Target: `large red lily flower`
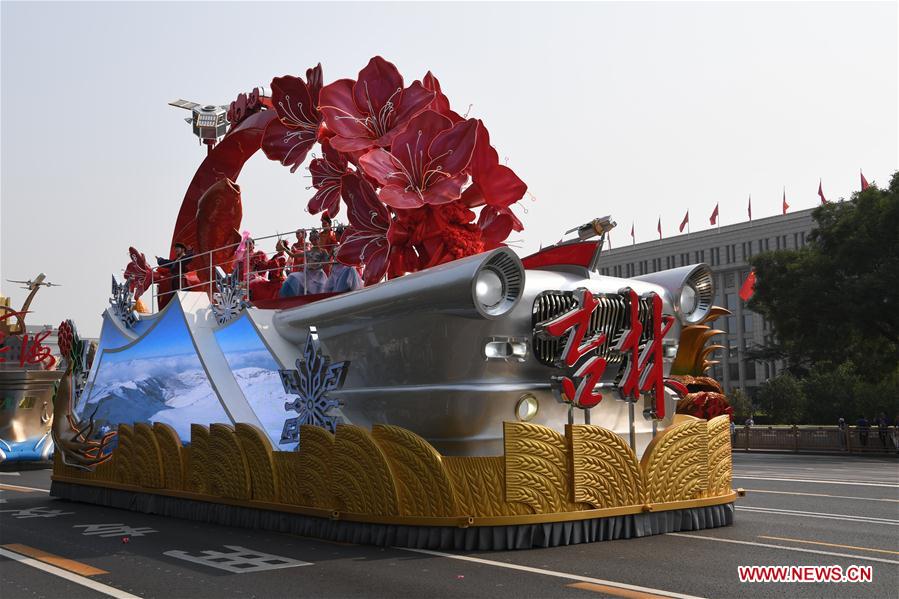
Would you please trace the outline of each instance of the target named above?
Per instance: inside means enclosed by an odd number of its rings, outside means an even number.
[[[429,204],[439,205],[460,199],[462,186],[469,180],[465,170],[469,165],[477,136],[478,122],[472,119],[452,125],[450,119],[434,111],[428,110],[412,119],[404,131],[395,137],[390,151],[380,148],[372,150],[361,157],[358,162],[364,172],[383,186],[379,195],[381,201],[396,209],[413,209]]]
[[[262,148],[268,158],[280,161],[283,165],[291,167],[291,172],[295,172],[305,159],[309,151],[316,141],[321,122],[322,116],[317,107],[322,86],[322,75],[321,64],[314,68],[308,69],[306,75],[308,83],[298,77],[290,76],[279,77],[272,80],[272,104],[279,118],[270,123],[265,132],[262,143]]]
[[[391,224],[390,213],[384,204],[380,202],[371,184],[357,173],[347,173],[341,179],[342,194],[347,204],[349,224],[342,237],[336,257],[340,262],[352,266],[364,264],[363,280],[366,285],[374,284],[381,280],[387,271],[390,247],[387,237]]]
[[[521,199],[527,191],[527,185],[509,168],[500,164],[497,152],[490,144],[489,134],[480,119],[475,150],[471,162],[472,185],[467,188],[463,197],[464,203],[470,207],[474,207],[486,204],[494,207],[505,208]]]
[[[321,89],[320,108],[327,126],[335,135],[331,143],[335,149],[342,152],[354,152],[376,147],[389,147],[394,138],[411,118],[423,111],[434,98],[434,92],[426,89],[417,81],[405,89],[402,77],[395,65],[376,55],[359,73],[358,80],[342,79],[334,82]]]
[[[317,190],[314,196],[308,201],[308,211],[313,214],[325,211],[333,218],[340,211],[341,183],[342,177],[349,172],[347,159],[343,154],[333,149],[328,139],[323,139],[321,143],[323,154],[323,158],[316,158],[312,160],[309,169],[312,176],[312,185]]]

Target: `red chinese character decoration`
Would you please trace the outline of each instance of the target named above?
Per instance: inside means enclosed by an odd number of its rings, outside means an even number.
[[[604,332],[585,341],[585,336],[589,329],[590,319],[598,304],[596,297],[585,289],[578,289],[576,293],[578,307],[544,324],[542,328],[545,333],[554,337],[560,337],[571,330],[561,361],[568,369],[572,368],[585,356],[605,343],[606,337]],[[599,383],[606,367],[606,360],[598,355],[593,355],[585,361],[572,376],[581,380],[577,387],[572,377],[560,377],[559,381],[564,399],[579,407],[587,409],[598,405],[602,399]]]
[[[39,364],[46,370],[52,369],[56,364],[56,359],[52,354],[50,347],[41,344],[52,332],[44,331],[34,335],[22,334],[19,355],[17,360],[20,367]],[[0,329],[0,363],[4,363],[8,360],[2,356],[10,350],[11,346],[4,344],[6,338],[16,337],[20,335],[9,335],[4,331]],[[25,312],[14,312],[10,311],[0,315],[0,322],[14,317],[24,319]]]
[[[558,364],[563,369],[570,370],[582,361],[573,374],[557,378],[563,400],[583,409],[595,407],[602,401],[601,380],[607,365],[606,359],[596,354],[595,350],[604,344],[608,338],[604,332],[585,339],[589,331],[591,319],[599,303],[596,297],[586,289],[581,288],[575,292],[576,308],[540,326],[539,333],[557,338],[571,331]],[[626,355],[626,366],[617,390],[623,400],[635,401],[643,394],[653,394],[655,401],[654,416],[660,419],[665,417],[665,385],[662,341],[673,325],[673,317],[662,314],[662,298],[655,293],[651,293],[647,296],[650,301],[652,330],[648,340],[641,349],[640,341],[644,331],[639,315],[639,296],[630,288],[621,293],[627,298],[630,327],[622,333],[619,341],[611,350]]]

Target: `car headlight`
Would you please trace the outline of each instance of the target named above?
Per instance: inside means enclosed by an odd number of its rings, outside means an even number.
[[[676,309],[685,324],[696,324],[705,319],[709,312],[714,294],[714,287],[711,270],[705,265],[700,265],[692,271],[683,283],[677,296]]]
[[[679,301],[679,305],[682,311],[686,314],[690,314],[695,311],[697,303],[697,292],[691,285],[687,284],[682,288]]]
[[[482,315],[488,318],[496,318],[509,312],[517,305],[523,291],[524,283],[524,270],[519,260],[510,252],[495,252],[480,268],[473,280],[472,293],[475,306]]]
[[[501,277],[491,269],[487,268],[478,273],[475,287],[476,299],[486,308],[494,308],[501,302],[504,297],[504,286]]]

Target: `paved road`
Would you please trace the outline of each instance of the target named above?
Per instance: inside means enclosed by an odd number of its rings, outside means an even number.
[[[893,458],[736,454],[734,485],[745,488],[734,527],[637,539],[516,552],[440,553],[339,544],[282,534],[195,523],[52,499],[47,494],[50,471],[0,472],[0,595],[5,599],[39,597],[158,597],[162,598],[241,597],[564,597],[641,597],[666,596],[741,597],[896,597],[899,586],[899,461]],[[873,566],[873,583],[740,583],[737,578],[738,565],[835,565]],[[133,533],[125,544],[122,526]]]

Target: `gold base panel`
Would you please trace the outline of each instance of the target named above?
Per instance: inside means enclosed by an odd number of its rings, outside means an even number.
[[[314,426],[301,426],[301,450],[294,452],[275,451],[263,432],[248,424],[191,425],[191,445],[183,446],[172,428],[162,423],[118,426],[118,444],[110,458],[90,472],[65,465],[57,452],[54,464],[53,481],[355,522],[423,526],[476,527],[560,522],[728,504],[737,498],[731,487],[732,470],[729,421],[725,415],[708,421],[679,415],[674,425],[659,433],[640,460],[620,436],[597,425],[567,425],[564,435],[541,425],[517,422],[504,423],[504,455],[492,457],[443,457],[420,436],[398,426],[376,425],[371,431],[353,425],[339,425],[335,434]]]

